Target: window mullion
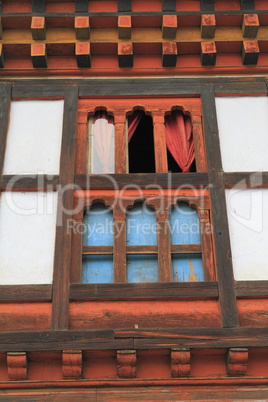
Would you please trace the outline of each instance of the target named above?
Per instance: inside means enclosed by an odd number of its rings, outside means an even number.
[[[209,211],[206,209],[202,209],[204,210],[199,210],[199,216],[201,240],[202,254],[202,260],[204,272],[204,277],[206,281],[215,281],[216,279],[214,268],[213,260],[214,260],[213,254],[212,241],[212,229],[210,221]]]
[[[116,156],[115,161],[115,173],[126,173],[126,159],[127,159],[126,126],[125,114],[124,111],[120,111],[120,113],[114,113],[115,133],[115,152]]]
[[[114,283],[126,283],[127,279],[126,264],[126,216],[125,211],[115,207],[114,214]]]
[[[158,256],[159,282],[172,282],[171,261],[171,253],[170,236],[169,227],[168,214],[163,215],[159,213],[157,215],[158,244]]]
[[[166,144],[166,140],[164,120],[164,115],[162,114],[154,114],[153,116],[154,134],[154,142],[155,164],[155,169],[156,173],[167,173],[168,171],[167,155]]]

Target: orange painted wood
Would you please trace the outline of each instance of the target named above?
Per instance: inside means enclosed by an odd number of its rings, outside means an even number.
[[[159,282],[172,282],[173,280],[172,276],[171,263],[171,250],[169,230],[169,223],[168,219],[163,219],[158,217],[157,221],[158,227],[158,258]]]
[[[76,154],[75,170],[76,174],[84,174],[88,173],[87,170],[87,151],[88,153],[87,146],[88,140],[87,136],[88,132],[88,127],[86,123],[78,123],[77,128],[77,133]]]
[[[153,116],[154,136],[154,145],[155,165],[155,169],[156,173],[167,173],[168,171],[167,152],[166,140],[164,120],[164,112],[162,115],[158,115],[154,114]]]
[[[186,377],[190,375],[190,360],[191,356],[190,353],[190,349],[172,349],[171,352],[171,373],[172,377]]]
[[[227,374],[231,376],[238,376],[245,375],[247,370],[248,354],[248,349],[246,348],[231,348],[228,350],[227,361]]]
[[[115,166],[115,173],[126,173],[127,171],[126,161],[127,157],[127,148],[128,142],[126,130],[126,124],[127,118],[124,110],[120,111],[120,110],[115,113],[114,112],[115,132],[115,147],[116,151]]]
[[[32,17],[31,26],[32,38],[35,40],[46,40],[46,30],[45,17],[40,17],[34,16],[36,17]]]
[[[219,327],[221,324],[219,308],[218,302],[209,300],[207,301],[153,301],[135,301],[131,300],[126,303],[118,301],[98,301],[96,302],[70,302],[70,329],[80,329],[97,328],[102,329],[125,328],[134,328],[135,324],[140,328],[153,328],[157,327],[161,328],[192,327]]]
[[[126,252],[126,228],[125,213],[121,210],[117,209],[114,212],[114,246],[113,250],[114,258],[114,283],[127,283],[127,275]]]
[[[243,16],[242,33],[244,38],[256,38],[258,34],[259,28],[260,27],[259,18],[257,14],[246,14]]]
[[[117,353],[117,374],[119,378],[135,378],[137,373],[137,360],[136,351],[134,350],[124,350],[122,351],[118,350]]]
[[[1,303],[0,320],[0,331],[3,332],[14,331],[49,330],[51,322],[51,303],[42,303],[38,302],[32,303],[26,302],[28,303],[19,302],[21,303]]]
[[[34,69],[35,68],[46,68],[47,66],[47,59],[46,44],[42,43],[38,44],[32,44],[31,47],[31,56]]]
[[[258,298],[252,299],[238,299],[237,301],[239,317],[240,325],[244,327],[259,327],[268,326],[268,317],[267,313],[268,305],[268,299],[264,298]]]
[[[162,35],[163,39],[166,39],[171,40],[176,38],[178,26],[177,16],[175,15],[163,15],[162,20]]]
[[[211,14],[206,14],[208,15],[203,14],[201,18],[201,37],[204,38],[208,39],[210,38],[214,38],[216,29],[216,19],[215,15]]]
[[[131,39],[131,31],[132,27],[131,16],[123,15],[122,15],[118,17],[118,38],[120,39],[127,40]]]
[[[210,215],[208,210],[200,210],[199,213],[200,230],[201,234],[202,258],[205,281],[212,281],[216,280],[216,276],[214,260],[213,245],[213,238],[212,240],[213,232],[213,228],[210,219]]]
[[[213,41],[203,41],[205,42],[201,42],[201,61],[203,66],[214,66],[216,62],[217,51],[215,42]]]
[[[89,17],[87,16],[76,16],[74,20],[74,25],[75,29],[76,39],[80,40],[81,39],[90,39],[90,24]]]
[[[62,353],[62,375],[64,379],[80,379],[82,376],[83,363],[82,352],[81,350],[64,350]]]
[[[8,352],[7,355],[7,363],[8,375],[8,379],[12,381],[16,381],[27,380],[27,357],[26,352]]]
[[[255,65],[259,62],[258,61],[260,50],[259,46],[258,41],[254,40],[245,40],[244,42],[243,40],[242,51],[242,60],[244,65]]]

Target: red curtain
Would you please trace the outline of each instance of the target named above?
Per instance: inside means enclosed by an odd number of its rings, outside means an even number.
[[[96,162],[96,166],[92,166],[93,170],[93,173],[113,173],[114,169],[114,144],[113,146],[114,138],[114,121],[112,116],[107,115],[107,111],[99,111],[95,113],[93,121],[94,122],[93,131],[94,129],[93,142],[93,149],[97,154],[99,161],[100,162]]]
[[[128,141],[130,141],[137,127],[141,120],[144,113],[144,112],[140,110],[136,110],[130,117],[129,115],[128,122]]]
[[[166,132],[166,141],[167,147],[169,151],[175,160],[182,170],[182,172],[188,172],[193,161],[195,157],[193,137],[192,130],[191,120],[189,116],[185,115],[179,110],[171,111],[171,114],[166,116],[165,122]]]

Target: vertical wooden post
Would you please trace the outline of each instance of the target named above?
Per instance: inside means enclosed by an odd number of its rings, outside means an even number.
[[[115,151],[116,155],[115,160],[115,173],[126,173],[127,169],[126,163],[127,157],[127,148],[128,142],[126,130],[126,115],[122,110],[120,113],[116,113],[114,116],[115,124]]]
[[[205,148],[204,143],[204,139],[201,120],[201,116],[193,116],[192,120],[193,124],[193,135],[194,143],[195,155],[196,171],[199,172],[205,172],[207,171],[207,167],[205,155],[204,150]]]
[[[155,169],[156,173],[168,173],[167,153],[166,140],[164,120],[164,116],[163,114],[159,115],[154,113],[153,117],[154,133],[154,142],[155,164]]]
[[[172,282],[171,258],[170,232],[169,227],[168,215],[167,211],[157,213],[157,218],[158,240],[158,260],[159,278],[159,282]]]
[[[77,137],[76,152],[75,173],[78,174],[87,174],[88,172],[87,166],[88,150],[88,131],[87,112],[83,110],[84,111],[78,111],[78,122]]]
[[[125,211],[120,209],[117,207],[114,211],[114,283],[125,283],[127,280],[126,257],[126,216]]]
[[[64,330],[68,329],[69,295],[70,269],[71,261],[71,243],[72,231],[68,229],[68,219],[72,218],[67,212],[71,213],[73,206],[73,192],[75,161],[76,121],[77,113],[78,87],[72,87],[70,86],[65,88],[62,142],[60,169],[60,175],[59,179],[60,187],[58,204],[56,237],[54,267],[53,286],[52,309],[52,329],[57,330]]]
[[[7,134],[9,121],[9,117],[11,101],[11,91],[12,89],[11,84],[5,84],[5,83],[0,85],[0,140],[0,174],[2,177],[3,171],[5,154],[7,138]]]
[[[199,217],[201,237],[202,254],[202,258],[204,273],[204,277],[205,281],[216,281],[215,273],[213,268],[214,266],[213,262],[214,262],[213,250],[212,241],[212,226],[210,220],[209,211],[204,209],[199,211]]]

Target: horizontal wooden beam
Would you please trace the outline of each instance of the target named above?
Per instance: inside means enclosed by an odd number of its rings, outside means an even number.
[[[164,284],[166,283],[129,284],[93,284],[95,285],[87,284],[71,284],[70,289],[70,300],[89,299],[134,299],[138,298],[145,299],[164,299],[168,298],[185,299],[213,299],[218,297],[218,288],[216,282],[200,282],[198,283],[172,283]]]
[[[224,183],[225,187],[229,188],[233,187],[242,188],[256,188],[267,187],[268,185],[268,172],[245,172],[227,173],[227,172],[223,174]]]
[[[0,181],[0,190],[29,190],[50,191],[55,190],[59,182],[59,176],[57,175],[4,175]]]
[[[236,283],[235,281],[236,296],[240,298],[256,298],[267,297],[268,295],[268,281],[237,281]]]
[[[50,301],[52,297],[52,285],[0,285],[0,302],[6,301],[4,302],[11,301]]]

